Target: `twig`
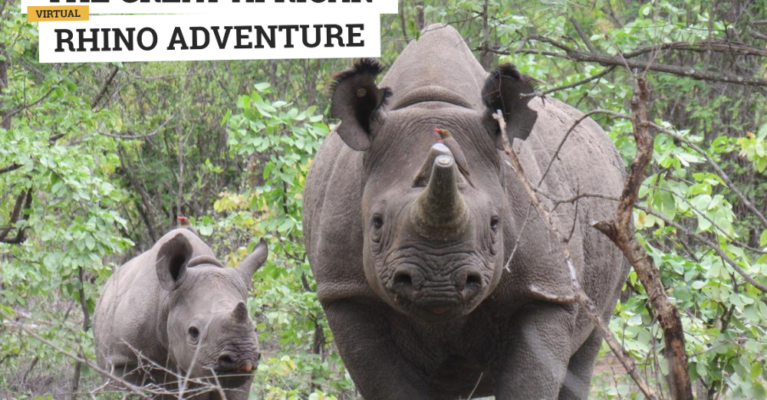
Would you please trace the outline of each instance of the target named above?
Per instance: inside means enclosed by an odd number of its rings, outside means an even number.
[[[624,58],[632,58],[643,54],[656,52],[662,50],[677,50],[697,52],[709,52],[726,53],[750,56],[763,57],[767,56],[767,50],[762,48],[758,48],[728,41],[703,41],[692,44],[685,41],[680,42],[665,43],[638,49],[624,54]]]
[[[590,40],[583,30],[580,25],[575,18],[570,17],[569,20],[584,43],[589,51],[593,54],[596,54],[597,52],[594,46],[590,41]]]
[[[0,309],[0,316],[1,316],[8,320],[7,324],[20,329],[46,345],[52,348],[59,353],[76,361],[86,365],[100,374],[119,383],[132,392],[142,398],[147,399],[151,399],[140,388],[128,382],[123,379],[112,374],[87,360],[80,357],[61,348],[55,344],[41,336],[21,323],[14,321],[12,316],[8,314],[2,309]]]
[[[767,287],[757,282],[741,268],[737,264],[733,259],[728,256],[720,247],[710,240],[680,224],[670,219],[666,216],[648,207],[636,203],[632,207],[654,216],[662,220],[667,224],[676,228],[699,241],[711,249],[726,262],[740,275],[748,282],[761,291],[767,294]],[[600,198],[618,202],[622,200],[617,197],[594,193],[583,193],[569,198],[559,199],[536,188],[536,192],[551,200],[556,205],[564,203],[572,203],[576,202],[582,198]]]
[[[480,375],[474,387],[467,398],[467,400],[471,400],[471,399],[473,396],[480,383],[483,376],[483,373],[480,373]]]
[[[745,243],[737,239],[731,235],[722,228],[714,221],[691,203],[683,196],[671,190],[661,187],[653,185],[650,185],[651,188],[669,193],[683,201],[692,210],[698,215],[707,221],[719,232],[724,236],[735,244],[748,250],[760,254],[767,254],[767,250],[752,247]]]
[[[591,224],[614,242],[621,250],[633,267],[646,290],[648,297],[663,330],[670,375],[670,388],[673,398],[677,400],[693,400],[686,352],[683,326],[677,308],[670,302],[660,279],[660,273],[652,258],[650,257],[636,238],[632,221],[633,211],[646,170],[652,159],[653,145],[653,135],[648,131],[646,121],[649,92],[645,78],[641,76],[636,78],[636,89],[631,101],[633,133],[637,149],[636,155],[630,167],[613,221],[598,221]]]
[[[22,165],[17,163],[14,163],[10,165],[5,167],[0,168],[0,174],[1,174],[13,171],[22,167]]]
[[[767,228],[767,219],[743,194],[734,184],[727,175],[715,161],[703,150],[687,138],[669,130],[657,124],[645,120],[645,125],[652,127],[658,131],[668,135],[679,141],[684,143],[703,156],[712,167],[718,176],[723,180],[730,190],[732,190],[745,206],[761,221],[765,228]]]
[[[723,259],[740,275],[749,283],[762,292],[767,294],[767,286],[761,284],[748,274],[717,245],[703,236],[692,231],[680,224],[673,221],[664,215],[647,207],[639,205],[635,205],[634,207],[658,218],[662,220],[669,225],[673,226],[700,241],[713,250]]]
[[[124,135],[112,134],[104,132],[98,131],[96,132],[102,135],[120,139],[131,139],[129,140],[138,139],[146,139],[155,136],[166,124],[172,120],[175,114],[171,114],[165,121],[158,126],[155,130],[148,134],[142,135]]]
[[[507,272],[511,272],[510,269],[510,265],[514,257],[519,245],[521,240],[529,218],[530,212],[533,206],[530,204],[527,209],[523,223],[518,235],[511,253],[504,267]]]
[[[4,126],[7,121],[11,121],[12,118],[19,113],[29,108],[34,107],[42,102],[53,93],[64,80],[62,79],[57,83],[53,85],[50,89],[34,102],[20,106],[15,110],[7,114],[4,119],[0,122],[0,126]]]
[[[616,117],[630,119],[630,117],[626,115],[615,112],[609,110],[599,109],[597,110],[593,110],[585,114],[576,120],[571,126],[565,134],[554,153],[539,181],[536,187],[540,187],[540,186],[546,177],[553,163],[557,158],[562,148],[570,135],[579,124],[590,117],[591,115],[600,114],[608,114]]]
[[[627,66],[632,69],[649,70],[702,80],[729,83],[741,85],[767,87],[767,79],[750,76],[738,75],[722,71],[708,71],[685,66],[679,66],[646,61],[629,59],[625,60],[620,57],[592,53],[575,50],[553,39],[537,36],[531,36],[530,39],[546,43],[565,51],[563,53],[533,49],[524,49],[515,52],[524,53],[541,54],[570,60],[578,62],[595,62],[607,66]],[[497,54],[509,55],[511,51],[493,50]]]
[[[591,300],[580,285],[572,258],[568,246],[564,244],[550,214],[539,201],[535,191],[530,183],[516,154],[511,147],[506,136],[502,135],[503,148],[524,188],[527,193],[532,205],[535,205],[555,240],[560,246],[570,275],[571,285],[575,295],[575,299],[583,308],[589,318],[623,366],[646,397],[652,400],[658,400],[657,396],[640,375],[632,359],[628,357],[626,351],[617,341],[605,323]],[[500,132],[505,132],[505,123],[502,113],[499,109],[493,116],[500,126]],[[558,297],[543,293],[537,293],[554,301],[567,301]]]
[[[614,71],[617,66],[610,66],[605,69],[599,73],[590,77],[584,79],[570,84],[557,87],[540,92],[528,93],[520,94],[520,97],[544,96],[551,93],[563,90],[574,88],[583,85],[592,81],[597,80]]]
[[[100,91],[91,103],[91,109],[95,109],[101,99],[105,94],[109,86],[115,77],[119,69],[116,65],[113,70],[104,83]]]
[[[398,8],[399,12],[399,15],[400,23],[404,38],[406,42],[409,42],[410,40],[407,32],[406,25],[405,13],[404,0],[400,0]]]

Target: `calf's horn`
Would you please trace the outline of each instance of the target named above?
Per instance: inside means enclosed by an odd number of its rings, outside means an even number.
[[[243,323],[247,322],[248,318],[248,314],[247,307],[244,302],[240,301],[237,305],[231,315],[234,321],[238,323]]]

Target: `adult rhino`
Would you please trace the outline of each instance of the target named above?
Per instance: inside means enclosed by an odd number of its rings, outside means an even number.
[[[528,79],[509,64],[487,74],[452,27],[432,25],[403,51],[379,85],[374,82],[382,67],[374,60],[362,60],[336,77],[330,113],[342,123],[322,144],[309,174],[304,195],[304,229],[309,258],[318,284],[318,294],[346,366],[365,399],[453,399],[494,395],[499,399],[587,399],[593,364],[602,340],[578,305],[564,300],[572,297],[570,278],[558,243],[553,242],[541,216],[530,210],[530,199],[500,150],[502,134],[512,140],[530,181],[537,184],[568,128],[584,114],[558,101],[519,96],[533,91]],[[616,205],[604,199],[582,198],[576,210],[571,204],[560,204],[553,214],[560,232],[573,233],[568,243],[582,285],[606,319],[610,316],[627,271],[620,252],[588,223],[610,218]],[[576,127],[539,189],[560,199],[587,192],[618,196],[622,187],[623,165],[609,137],[590,119]],[[450,131],[465,157],[471,185],[457,170],[450,151],[440,144],[435,146],[434,128]],[[503,133],[491,114],[501,108],[508,127]]]
[[[191,230],[181,228],[169,231],[149,250],[134,258],[117,270],[108,280],[94,313],[94,332],[98,364],[137,385],[153,383],[169,390],[178,390],[179,376],[208,382],[209,389],[220,384],[227,399],[247,399],[255,368],[260,358],[259,347],[254,324],[248,314],[246,303],[252,276],[264,263],[268,254],[266,243],[262,240],[248,257],[236,268],[224,268],[207,245]],[[207,391],[204,385],[188,384],[185,398],[220,399],[220,391]]]

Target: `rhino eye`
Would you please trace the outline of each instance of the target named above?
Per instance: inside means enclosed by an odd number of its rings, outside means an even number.
[[[196,342],[198,340],[199,336],[199,330],[195,327],[193,326],[188,329],[188,333],[190,338],[193,342]]]
[[[497,232],[498,224],[499,226],[500,218],[497,216],[493,216],[491,219],[490,225],[491,229],[493,232]]]
[[[383,225],[383,218],[379,215],[375,215],[373,218],[372,223],[374,228],[376,229],[380,229]]]

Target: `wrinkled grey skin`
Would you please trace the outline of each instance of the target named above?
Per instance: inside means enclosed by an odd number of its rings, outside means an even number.
[[[365,399],[454,399],[472,397],[495,395],[497,399],[586,399],[594,361],[602,340],[583,312],[573,301],[569,273],[560,250],[534,207],[528,215],[530,200],[498,147],[501,133],[512,139],[529,180],[536,185],[568,128],[583,114],[555,99],[520,101],[519,92],[532,90],[524,77],[487,82],[487,101],[483,101],[483,85],[494,76],[483,70],[454,28],[431,25],[418,41],[409,44],[377,87],[374,82],[375,70],[368,61],[338,76],[331,111],[342,123],[324,142],[311,168],[304,193],[304,229],[309,258],[318,284],[318,296],[326,312],[342,358]],[[582,198],[576,212],[572,204],[562,204],[552,213],[560,233],[572,236],[568,244],[580,282],[608,320],[627,272],[621,253],[588,222],[611,218],[616,203],[596,198]],[[543,193],[562,199],[579,192],[619,196],[624,168],[611,141],[598,125],[588,118],[574,130],[540,188]],[[466,184],[446,149],[434,145],[434,127],[449,129],[465,155],[475,188]],[[502,133],[491,116],[494,106],[503,107],[508,129]],[[503,267],[517,247],[508,270]],[[549,210],[553,203],[539,195]],[[517,72],[507,65],[505,75]]]
[[[158,371],[148,374],[135,370],[140,361],[130,346],[141,352],[143,356],[172,371],[195,378],[217,376],[228,399],[246,399],[260,355],[255,327],[247,312],[246,299],[253,275],[266,260],[268,252],[265,242],[261,242],[252,253],[236,268],[224,268],[204,242],[188,229],[175,229],[165,235],[148,251],[136,257],[117,270],[107,282],[94,314],[94,334],[97,350],[97,359],[100,366],[125,377],[136,384],[167,384],[173,389],[176,378]],[[207,393],[194,399],[218,399],[219,393]]]

